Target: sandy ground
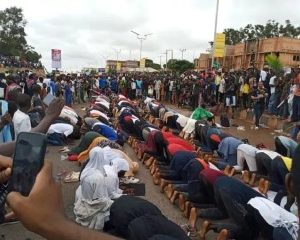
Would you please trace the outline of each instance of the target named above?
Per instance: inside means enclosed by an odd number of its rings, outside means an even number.
[[[149,172],[145,167],[140,165],[139,173],[136,175],[142,182],[146,184],[146,194],[145,198],[153,203],[160,208],[163,213],[171,220],[180,225],[187,223],[187,219],[182,214],[180,210],[176,206],[171,204],[165,195],[159,192],[159,187],[154,185],[152,181],[152,178]],[[243,138],[248,138],[253,145],[263,142],[272,149],[274,145],[274,134],[270,129],[254,130],[251,129],[251,124],[236,120],[237,124],[245,126],[245,131],[240,131],[235,127],[228,128],[227,131],[236,136]],[[58,150],[62,147],[57,147],[49,146],[47,154],[45,158],[53,163],[53,174],[55,175],[63,170],[70,171],[79,171],[80,169],[77,163],[65,160],[61,160],[61,156]],[[28,231],[19,223],[17,224],[9,225],[0,227],[0,236],[4,235],[6,240],[13,240],[44,239]],[[64,205],[66,214],[69,218],[74,220],[73,207],[75,191],[79,183],[62,183],[62,188],[64,201]],[[125,145],[125,151],[134,161],[138,161],[136,155],[128,145]],[[190,111],[180,109],[179,111],[186,115],[190,115]],[[83,106],[76,106],[76,108],[80,114],[84,114],[82,110],[79,109]],[[207,239],[215,239],[214,235],[210,235]],[[76,145],[76,142],[72,143]]]

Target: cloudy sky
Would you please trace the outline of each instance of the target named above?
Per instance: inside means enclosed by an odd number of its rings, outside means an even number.
[[[76,70],[82,67],[103,67],[106,58],[113,59],[117,57],[116,50],[120,50],[119,59],[139,59],[139,42],[130,31],[133,30],[140,33],[153,33],[144,43],[142,56],[150,58],[159,64],[161,55],[164,64],[165,60],[163,53],[166,49],[174,49],[174,58],[181,58],[180,49],[188,49],[184,54],[185,58],[191,60],[209,47],[207,42],[212,40],[213,36],[216,0],[0,0],[0,9],[12,6],[22,7],[28,24],[26,30],[28,43],[35,47],[38,52],[42,54],[42,61],[48,69],[51,69],[50,49],[55,48],[62,50],[62,64],[64,70]],[[237,28],[242,27],[249,23],[255,24],[259,23],[263,24],[269,19],[274,19],[282,23],[288,18],[296,25],[300,25],[300,0],[220,0],[218,31],[222,32],[224,28],[232,27]]]

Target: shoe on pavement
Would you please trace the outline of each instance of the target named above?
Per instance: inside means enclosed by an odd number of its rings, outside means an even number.
[[[120,179],[120,183],[127,184],[135,184],[139,182],[140,180],[136,178],[132,177],[125,177]]]

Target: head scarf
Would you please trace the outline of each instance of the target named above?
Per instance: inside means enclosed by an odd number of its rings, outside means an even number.
[[[101,174],[105,175],[104,165],[111,165],[111,161],[107,158],[104,156],[104,152],[102,148],[98,147],[96,147],[92,149],[89,154],[89,161],[85,167],[81,174],[81,179],[85,178],[88,174],[88,170],[91,169],[96,169],[100,171],[101,173]]]

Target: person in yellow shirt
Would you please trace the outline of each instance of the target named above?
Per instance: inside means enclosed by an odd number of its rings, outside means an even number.
[[[249,99],[250,87],[248,79],[246,79],[242,86],[242,94],[243,106],[244,108],[248,108],[249,106]]]
[[[277,156],[277,157],[273,159],[271,164],[270,179],[271,184],[270,189],[271,190],[276,192],[283,191],[281,190],[285,191],[285,180],[286,176],[291,170],[292,162],[292,158],[281,156]]]
[[[217,72],[215,77],[216,93],[216,102],[218,103],[220,101],[219,96],[219,89],[221,82],[222,77],[221,76],[221,72]]]

